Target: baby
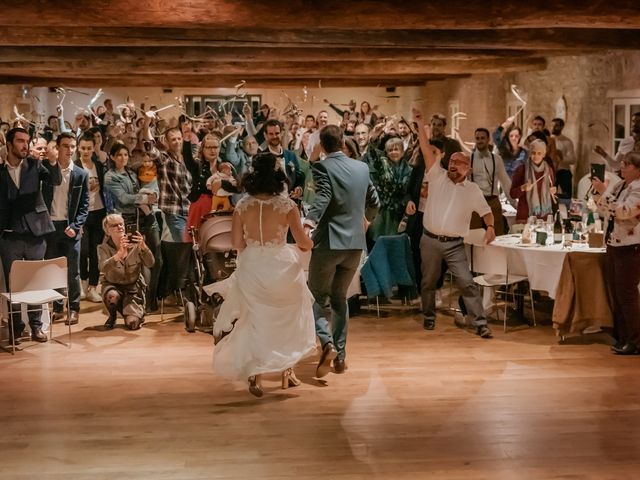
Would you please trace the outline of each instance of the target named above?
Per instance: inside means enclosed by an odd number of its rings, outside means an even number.
[[[155,205],[159,196],[159,187],[157,181],[157,168],[154,161],[150,157],[148,153],[145,152],[142,163],[138,170],[138,178],[141,188],[139,192],[141,194],[140,201],[136,202],[145,215],[147,215],[157,208]]]
[[[231,164],[227,162],[218,163],[217,171],[208,178],[206,185],[209,190],[211,190],[214,183],[218,181],[226,181],[235,186],[236,182],[235,178],[233,177]],[[216,190],[218,191],[213,192],[212,204],[211,211],[228,211],[232,209],[230,201],[230,197],[233,193],[226,191],[222,186]]]

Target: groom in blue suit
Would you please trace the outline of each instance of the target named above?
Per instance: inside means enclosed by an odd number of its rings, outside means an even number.
[[[315,229],[313,233],[314,247],[310,263],[308,285],[315,299],[314,312],[316,331],[322,345],[322,353],[316,372],[318,379],[330,373],[332,359],[335,373],[343,373],[345,369],[346,343],[348,320],[347,291],[359,264],[362,252],[366,248],[365,231],[365,221],[372,221],[379,208],[378,194],[370,180],[368,166],[363,162],[349,158],[342,152],[343,134],[339,127],[330,124],[320,131],[320,146],[327,155],[325,159],[313,164],[312,171],[316,189],[316,196],[305,220],[305,229]]]

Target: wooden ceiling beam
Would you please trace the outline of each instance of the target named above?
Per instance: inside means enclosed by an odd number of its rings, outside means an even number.
[[[551,50],[572,51],[600,51],[610,49],[637,49],[637,40],[640,29],[629,28],[603,29],[596,22],[589,28],[546,28],[499,30],[445,29],[429,30],[424,27],[418,31],[405,29],[356,31],[300,29],[287,29],[266,30],[263,25],[256,29],[202,28],[141,27],[129,28],[118,25],[98,30],[84,26],[77,26],[72,28],[49,26],[36,29],[11,26],[0,26],[0,37],[3,46],[57,46],[174,47],[236,47],[263,48],[267,47],[316,49],[321,48],[352,48],[356,50],[370,47],[399,48],[435,48],[480,49],[511,49],[540,51],[546,53]]]
[[[181,75],[172,79],[164,75],[130,76],[106,76],[83,77],[61,76],[38,77],[0,75],[0,85],[4,84],[40,86],[50,87],[61,86],[82,88],[129,87],[203,88],[232,88],[239,79],[230,77]],[[255,88],[314,87],[326,88],[345,87],[374,87],[407,86],[423,86],[425,82],[442,80],[446,78],[469,76],[463,75],[444,76],[440,75],[422,75],[413,77],[381,78],[361,78],[357,77],[343,78],[331,78],[321,77],[311,80],[307,78],[273,78],[255,77],[247,80],[246,90],[250,91]]]
[[[332,62],[337,61],[418,61],[441,60],[461,61],[478,60],[491,60],[501,58],[521,58],[534,56],[535,52],[528,50],[496,49],[492,50],[480,49],[389,48],[381,47],[365,48],[347,48],[335,47],[310,49],[287,47],[202,47],[185,49],[184,47],[165,47],[159,52],[157,47],[32,47],[28,48],[0,46],[0,63],[23,62],[57,62],[66,60],[98,62],[110,61],[127,62],[144,62],[154,58],[171,63],[225,61],[259,62],[274,61]]]
[[[328,65],[322,62],[293,62],[283,61],[246,63],[242,62],[189,62],[175,63],[168,61],[122,62],[118,60],[106,61],[72,61],[22,62],[0,63],[0,75],[15,75],[39,77],[60,75],[72,77],[121,74],[122,75],[155,75],[178,76],[183,74],[200,75],[235,75],[241,77],[263,77],[284,78],[291,76],[300,78],[337,77],[352,77],[437,74],[446,75],[455,74],[490,73],[541,69],[546,67],[546,59],[533,57],[531,58],[458,61],[430,61],[402,62],[380,61],[352,61],[332,62]]]
[[[587,28],[595,26],[603,28],[636,28],[640,23],[640,11],[635,3],[627,0],[569,0],[554,2],[545,8],[534,2],[495,2],[460,0],[449,0],[445,2],[398,2],[394,0],[362,0],[356,3],[339,0],[325,0],[320,3],[298,0],[277,1],[271,0],[255,0],[244,2],[233,0],[191,0],[184,2],[149,0],[111,0],[107,2],[96,2],[88,0],[59,0],[49,7],[47,2],[25,2],[21,0],[4,0],[0,24],[25,27],[32,31],[50,26],[69,27],[98,27],[105,30],[111,27],[171,26],[184,28],[203,27],[251,30],[271,25],[275,31],[285,25],[303,25],[311,31],[322,29],[339,29],[353,31],[375,29],[494,29],[563,27],[572,28]],[[98,30],[95,35],[101,35],[104,30]]]

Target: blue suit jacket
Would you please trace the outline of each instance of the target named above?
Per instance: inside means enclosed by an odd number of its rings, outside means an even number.
[[[84,169],[72,163],[73,167],[70,174],[68,198],[68,226],[72,228],[76,233],[76,239],[87,218],[89,210],[89,197],[88,174]],[[42,191],[44,199],[49,210],[51,212],[54,190],[54,186],[49,184],[43,184]]]
[[[380,204],[378,196],[369,176],[369,168],[364,162],[352,159],[341,152],[333,152],[323,160],[312,164],[312,173],[314,178],[316,193],[314,202],[309,209],[306,218],[317,224],[313,236],[315,247],[336,250],[366,249],[365,231],[363,225],[365,217],[370,221],[376,216]]]
[[[36,237],[43,236],[55,230],[51,221],[50,216],[41,191],[41,184],[53,186],[61,183],[62,178],[59,166],[51,166],[48,161],[42,162],[32,157],[28,157],[23,160],[20,176],[20,189],[17,188],[10,175],[5,163],[0,164],[0,234],[5,231],[10,231],[21,234],[30,234]]]

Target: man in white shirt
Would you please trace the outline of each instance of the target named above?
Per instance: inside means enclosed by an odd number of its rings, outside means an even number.
[[[475,147],[471,154],[471,162],[470,179],[479,186],[492,211],[495,222],[495,236],[507,234],[499,195],[501,187],[507,196],[511,200],[508,193],[511,188],[511,180],[507,173],[501,156],[497,153],[492,152],[489,141],[490,135],[487,129],[482,127],[475,130]],[[470,228],[484,228],[485,226],[478,214],[473,214]]]
[[[12,263],[16,260],[40,260],[44,258],[46,247],[46,235],[54,229],[41,192],[41,184],[60,184],[61,178],[60,169],[55,159],[43,162],[29,156],[29,134],[27,130],[18,127],[8,131],[6,136],[7,160],[0,163],[0,258],[4,272],[4,278],[8,279]],[[39,342],[47,342],[47,335],[42,331],[41,310],[35,306],[31,306],[28,314],[32,340]],[[16,304],[12,318],[12,328],[8,329],[12,344],[19,344],[25,326],[22,321],[19,307]]]
[[[81,231],[86,221],[89,210],[89,193],[88,176],[87,171],[71,162],[76,150],[76,138],[72,133],[64,132],[58,136],[56,141],[58,148],[58,161],[62,174],[62,183],[58,186],[43,185],[43,197],[49,209],[55,230],[47,239],[47,248],[45,258],[67,257],[68,263],[68,279],[69,311],[65,323],[73,325],[78,323],[79,317],[81,291],[80,286],[80,259]],[[54,321],[64,318],[63,307],[62,303],[54,303]]]
[[[446,262],[462,295],[463,300],[472,324],[481,338],[492,338],[492,333],[487,324],[480,290],[473,280],[465,250],[463,239],[468,233],[471,217],[474,211],[481,216],[486,226],[485,243],[491,243],[495,237],[494,217],[479,186],[467,179],[470,169],[470,159],[460,151],[451,155],[447,170],[443,168],[434,148],[429,144],[430,128],[425,124],[423,115],[420,109],[414,107],[414,116],[418,125],[420,146],[425,160],[426,177],[429,184],[429,189],[423,222],[424,231],[420,243],[422,258],[422,280],[421,291],[424,329],[431,330],[435,328],[436,313],[435,296],[437,283],[440,276],[442,260]]]

